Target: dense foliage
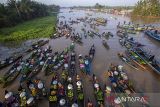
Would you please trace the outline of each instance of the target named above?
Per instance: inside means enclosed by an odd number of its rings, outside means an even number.
[[[44,37],[48,37],[52,35],[55,31],[55,28],[54,28],[56,24],[56,16],[46,16],[48,17],[37,18],[33,20],[24,22],[13,27],[3,28],[0,29],[0,41],[3,42],[12,42],[10,41],[21,42],[19,41],[35,38]]]
[[[138,2],[135,7],[133,13],[133,15],[150,16],[160,16],[160,0],[142,0],[138,1]]]
[[[50,6],[44,4],[31,0],[7,0],[9,1],[5,4],[0,4],[0,28],[4,27],[8,27],[13,26],[19,23],[24,21],[33,19],[39,17],[47,16],[51,13],[50,12],[56,11],[56,13],[59,9],[59,7],[54,5],[50,5]]]

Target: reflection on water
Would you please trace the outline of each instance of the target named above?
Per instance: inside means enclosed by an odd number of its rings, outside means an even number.
[[[72,12],[70,14],[68,9],[62,9],[60,14],[59,12],[59,21],[66,21],[67,24],[69,20],[69,19],[76,20],[76,18],[85,17],[87,13],[93,14],[90,16],[86,16],[92,18],[101,17],[109,19],[106,26],[101,26],[95,27],[100,30],[99,31],[100,34],[104,32],[111,31],[114,35],[114,37],[109,39],[106,43],[110,46],[110,50],[106,50],[104,46],[102,44],[102,39],[96,36],[96,37],[92,39],[93,38],[87,37],[87,39],[83,38],[83,43],[85,43],[81,46],[77,44],[76,45],[75,49],[77,56],[78,54],[82,54],[84,55],[88,54],[89,49],[92,44],[95,44],[96,50],[95,57],[93,61],[92,69],[92,73],[96,74],[98,78],[101,82],[101,86],[103,86],[108,83],[108,79],[104,75],[108,68],[110,64],[110,63],[121,64],[123,65],[126,70],[127,74],[128,74],[130,79],[133,81],[134,85],[137,90],[137,92],[152,92],[150,93],[160,92],[160,76],[158,75],[153,71],[137,71],[133,69],[125,64],[117,57],[117,53],[120,52],[124,52],[125,49],[119,45],[119,37],[115,35],[117,30],[116,26],[119,22],[123,23],[124,21],[128,22],[131,21],[129,17],[118,16],[104,13],[96,13],[87,11],[87,12],[86,12],[82,10],[75,10]],[[140,42],[145,45],[145,49],[156,55],[156,58],[160,58],[160,44],[159,42],[155,40],[150,38],[142,33],[141,33],[134,35],[129,35],[135,38],[138,42]],[[66,39],[63,37],[58,39],[52,40],[48,43],[52,46],[53,52],[60,51],[61,51],[66,47],[71,44],[71,40],[70,39]],[[92,83],[88,80],[89,79],[84,77],[83,80],[85,91],[85,97],[90,96],[93,101],[94,99]],[[79,33],[84,37],[84,33],[80,30],[83,28],[87,29],[85,30],[89,30],[91,29],[89,24],[88,23],[85,27],[83,22],[78,23],[80,24],[73,24],[72,27],[76,30],[74,31]],[[0,53],[4,53],[4,57],[6,52],[7,53],[14,50],[17,48],[8,49],[8,47],[0,46]],[[46,83],[47,88],[49,88],[49,84],[51,80],[51,77],[44,77],[42,74],[39,76],[46,80],[47,85]],[[18,85],[18,79],[12,85],[7,88],[10,89],[16,90],[16,89]],[[0,89],[0,90],[3,94],[4,96],[4,89]],[[45,101],[44,103],[39,106],[42,106],[46,105]],[[0,73],[3,74],[5,70],[2,70]],[[0,100],[4,99],[0,96]],[[60,17],[65,15],[65,18]],[[25,43],[28,44],[32,44],[29,42]],[[25,47],[25,44],[21,46]],[[90,90],[90,92],[87,91]]]

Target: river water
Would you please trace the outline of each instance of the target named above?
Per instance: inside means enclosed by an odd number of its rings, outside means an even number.
[[[99,32],[100,34],[104,32],[109,31],[113,33],[114,37],[110,38],[107,42],[110,47],[109,51],[105,49],[102,44],[102,39],[98,37],[92,38],[88,37],[86,40],[83,36],[83,45],[80,45],[76,44],[75,50],[77,55],[80,54],[87,55],[90,47],[93,43],[95,45],[96,51],[92,66],[92,73],[94,73],[98,78],[102,88],[106,84],[108,84],[108,79],[104,75],[108,68],[111,63],[124,65],[123,66],[129,76],[129,77],[133,82],[136,90],[138,91],[136,92],[153,93],[160,93],[160,75],[156,74],[154,71],[150,70],[144,71],[140,70],[138,71],[133,69],[124,63],[118,58],[117,53],[120,52],[124,52],[125,48],[120,45],[119,42],[119,38],[116,34],[117,29],[116,25],[120,22],[122,23],[125,21],[127,22],[132,21],[129,17],[119,16],[114,15],[105,13],[96,12],[80,10],[73,10],[73,12],[69,12],[69,9],[61,9],[61,12],[57,15],[59,16],[59,21],[64,21],[68,22],[70,18],[74,20],[76,20],[76,18],[80,18],[88,15],[85,13],[89,13],[93,15],[92,16],[88,16],[93,18],[102,17],[106,19],[108,19],[107,25],[105,26],[98,26]],[[139,33],[135,35],[129,35],[134,38],[139,42],[145,45],[145,49],[154,54],[159,61],[160,61],[160,42],[157,41],[151,38],[150,38],[142,33]],[[53,39],[49,41],[49,45],[51,45],[54,52],[57,51],[62,51],[63,49],[71,44],[71,40],[66,38],[62,37],[63,38]],[[24,45],[20,45],[15,47],[11,47],[1,44],[0,47],[0,58],[2,58],[6,57],[14,51],[23,50],[23,48],[30,44],[32,40],[30,40],[28,41],[22,44],[26,44]],[[85,98],[86,98],[90,97],[92,101],[95,101],[93,93],[93,88],[92,84],[89,80],[88,78],[83,76],[83,83],[85,91]],[[72,26],[75,30],[75,32],[78,32],[82,34],[81,28],[90,29],[90,27],[88,24],[85,28],[83,22],[78,23],[80,24],[73,24]],[[16,91],[19,84],[18,82],[19,78],[17,78],[17,80],[11,85],[6,88],[7,89]],[[41,72],[38,76],[42,78],[44,80],[46,80],[46,85],[49,90],[49,84],[51,80],[51,76],[45,78]],[[48,102],[47,101],[43,101],[39,103],[39,107],[44,107],[44,104],[46,107],[48,106]],[[6,89],[0,88],[0,94],[1,92],[0,100],[2,101],[4,98],[4,90]],[[149,24],[153,24],[157,26],[160,26],[160,21],[158,22],[159,21],[151,23],[149,22]],[[3,75],[10,67],[7,68],[0,71],[0,74]],[[133,20],[135,23],[140,21]],[[148,22],[145,22],[141,21],[144,24]],[[65,18],[60,17],[61,16],[65,16]]]

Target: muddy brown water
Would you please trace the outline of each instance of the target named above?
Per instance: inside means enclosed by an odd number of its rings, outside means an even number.
[[[117,57],[117,53],[119,52],[123,52],[126,50],[119,43],[119,37],[115,35],[117,30],[116,25],[120,22],[126,21],[130,22],[130,18],[121,16],[117,16],[109,14],[99,13],[90,12],[88,11],[86,12],[82,10],[75,10],[69,14],[69,10],[65,9],[60,10],[63,11],[58,15],[61,16],[65,16],[65,18],[61,18],[58,20],[62,21],[66,20],[67,23],[69,19],[70,18],[74,20],[77,18],[83,17],[87,16],[86,13],[90,13],[93,15],[88,17],[90,17],[94,18],[99,17],[103,17],[108,19],[109,20],[106,26],[102,26],[96,27],[100,30],[99,31],[100,34],[105,31],[109,31],[113,33],[115,37],[111,37],[107,42],[110,48],[111,49],[107,50],[103,47],[102,42],[102,38],[97,37],[93,38],[93,39],[89,37],[88,36],[86,40],[83,36],[83,45],[80,45],[76,44],[75,49],[77,56],[80,54],[85,55],[87,55],[92,44],[94,44],[96,49],[96,51],[94,59],[92,65],[92,73],[94,73],[98,78],[100,82],[101,87],[104,87],[105,84],[108,84],[108,80],[106,76],[105,78],[105,73],[109,67],[110,64],[112,63],[116,64],[120,64],[124,66],[124,68],[129,76],[129,78],[133,81],[135,88],[137,92],[152,93],[160,93],[160,75],[156,74],[154,71],[150,70],[145,71],[140,70],[138,71],[132,68],[124,63]],[[129,35],[134,38],[139,42],[140,42],[145,45],[145,49],[150,52],[154,54],[159,61],[160,61],[160,42],[153,39],[147,36],[142,33],[141,33],[134,35]],[[62,37],[57,39],[53,39],[49,41],[49,45],[51,45],[54,52],[59,51],[60,53],[63,49],[71,44],[71,40],[64,37]],[[84,76],[81,75],[84,87],[85,98],[87,99],[89,97],[93,101],[95,101],[92,82],[90,81],[89,81],[88,77]],[[1,86],[0,91],[0,101],[4,101],[4,90],[6,89],[12,91],[17,91],[17,87],[19,86],[19,76],[11,85],[3,89]],[[5,57],[17,49],[22,49],[23,47],[16,48],[10,47],[12,48],[5,46],[1,45],[0,48],[0,54],[1,58]],[[86,26],[88,27],[83,27],[83,22],[82,22],[78,24],[73,24],[72,26],[75,30],[75,32],[78,32],[82,34],[81,28],[90,29],[89,25]],[[49,89],[49,87],[52,76],[45,77],[42,72],[38,74],[38,78],[39,77],[46,81],[45,82],[48,89]],[[49,107],[48,102],[47,100],[43,100],[38,103],[39,107]],[[11,66],[0,71],[1,77]],[[157,22],[156,25],[160,26],[160,22]],[[78,74],[80,73],[78,67],[77,70]],[[26,42],[26,44],[30,44],[30,42]],[[113,18],[116,16],[117,20]],[[27,45],[23,45],[24,47]]]

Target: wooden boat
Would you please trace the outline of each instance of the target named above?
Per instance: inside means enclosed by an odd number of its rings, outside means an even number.
[[[154,38],[156,40],[160,41],[160,32],[159,34],[157,30],[155,31],[151,30],[153,31],[149,30],[146,30],[148,31],[145,31],[145,34],[152,38]]]
[[[155,59],[153,58],[156,56],[152,55],[149,54],[141,48],[134,48],[134,52],[140,57],[141,57],[143,61],[145,61],[146,64],[150,66],[148,67],[151,67],[156,73],[160,74],[160,67],[159,62]]]
[[[118,30],[117,32],[117,36],[121,37],[122,38],[127,38],[128,37],[128,33],[122,30]]]
[[[138,68],[129,58],[125,56],[121,53],[116,54],[118,55],[121,60],[131,67],[137,70],[138,70]]]
[[[14,82],[14,81],[18,76],[20,74],[20,70],[16,70],[11,73],[13,74],[10,74],[10,76],[4,79],[3,78],[2,84],[3,82],[3,88],[4,88],[9,85],[13,82]]]
[[[2,82],[3,86],[4,87],[5,87],[11,84],[17,77],[20,73],[22,69],[22,65],[20,64],[23,62],[19,61],[15,63],[3,76],[0,81],[1,84]]]
[[[93,74],[93,83],[94,93],[96,101],[96,107],[103,107],[104,105],[104,94],[101,87],[100,86],[99,81],[98,81],[96,76]]]
[[[45,74],[47,76],[53,73],[53,72],[59,70],[57,69],[61,69],[59,68],[63,65],[64,61],[64,58],[63,60],[64,56],[64,51],[62,51],[62,52],[58,54],[58,52],[56,52],[54,56],[53,55],[49,61],[48,59],[48,64],[46,65]]]
[[[104,40],[103,39],[102,43],[104,47],[108,50],[110,48],[106,41]]]
[[[0,61],[0,69],[1,69],[10,65],[18,60],[22,58],[22,55],[14,55],[4,60]]]
[[[76,56],[75,52],[72,52],[71,55],[70,60],[70,64],[69,75],[74,75],[76,71]]]
[[[51,106],[56,107],[58,106],[58,79],[56,74],[54,74],[53,78],[52,78],[50,86],[49,99],[49,107],[53,107]]]
[[[19,87],[18,92],[19,90],[18,96],[19,106],[24,107],[31,106],[35,106],[36,107],[36,102],[34,97],[28,92],[27,91],[27,90],[21,87]]]
[[[71,106],[74,102],[74,94],[73,81],[71,77],[68,77],[67,84],[67,89],[66,94],[67,92],[68,105]]]
[[[48,93],[47,92],[47,91],[44,81],[40,80],[42,79],[35,78],[33,80],[32,78],[32,83],[36,86],[38,93],[38,99],[42,99],[46,98]]]
[[[58,107],[66,107],[67,105],[67,101],[66,88],[65,84],[61,82],[59,82],[58,85]]]
[[[84,92],[84,90],[83,86],[82,81],[79,75],[77,75],[76,78],[76,86],[77,98],[78,102],[77,100],[78,106],[83,107],[85,107]]]
[[[124,97],[133,97],[135,93],[136,93],[131,80],[130,81],[126,72],[124,72],[123,67],[124,66],[118,65],[116,66],[112,64],[111,65],[108,71],[108,78],[110,82],[112,85],[112,89],[113,89],[115,94],[117,95],[115,96]],[[132,103],[124,102],[119,102],[117,103],[122,105],[122,107],[126,107],[131,106],[130,104]],[[145,101],[145,105],[144,102],[138,102],[138,106],[140,104],[142,104],[146,106],[149,106],[147,101]],[[141,94],[140,95],[141,97]]]
[[[16,105],[20,105],[19,104],[16,94],[10,91],[5,91],[5,95],[4,99],[5,99],[3,103],[3,106],[1,107],[13,107],[11,106],[16,107],[18,106]]]
[[[39,48],[40,47],[48,43],[50,41],[48,40],[40,40],[36,42],[37,43],[32,44],[31,48],[30,48],[27,50],[26,51],[27,53]]]
[[[81,72],[84,73],[85,73],[85,65],[83,56],[80,54],[79,57],[79,67]]]
[[[94,44],[93,44],[90,49],[89,52],[89,57],[91,60],[92,61],[94,57],[95,53],[95,48]]]
[[[132,61],[143,69],[146,69],[146,62],[141,59],[138,55],[135,54],[137,53],[135,53],[130,49],[126,51],[125,52],[128,58],[130,58]]]

